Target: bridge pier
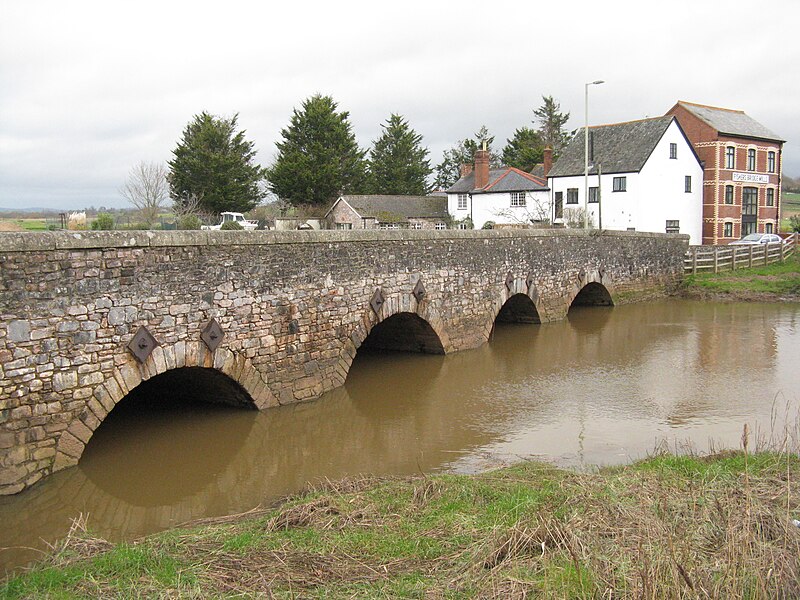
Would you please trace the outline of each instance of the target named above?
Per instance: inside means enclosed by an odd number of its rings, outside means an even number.
[[[488,341],[496,318],[546,322],[563,318],[582,289],[598,285],[615,302],[662,293],[680,280],[687,236],[626,232],[590,232],[562,230],[523,230],[519,231],[177,232],[83,232],[3,233],[0,244],[0,494],[17,493],[52,472],[76,464],[96,428],[120,400],[143,381],[177,368],[215,369],[244,390],[259,409],[312,399],[344,383],[358,348],[366,342],[400,349],[449,353],[476,347]],[[138,360],[129,348],[142,327],[157,345]],[[212,349],[205,335],[213,320],[220,327],[219,344]],[[383,327],[383,342],[368,339]]]

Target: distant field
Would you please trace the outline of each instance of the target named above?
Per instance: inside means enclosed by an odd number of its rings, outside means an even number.
[[[31,218],[33,219],[0,219],[0,231],[43,231],[47,229],[46,219]]]
[[[786,232],[790,231],[789,217],[793,215],[800,214],[800,193],[784,193],[782,200],[782,210],[781,231]]]

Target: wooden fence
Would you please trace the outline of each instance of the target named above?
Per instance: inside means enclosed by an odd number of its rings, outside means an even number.
[[[770,244],[707,246],[693,246],[687,251],[684,262],[685,272],[690,274],[708,272],[716,273],[723,271],[766,265],[778,262],[782,262],[795,253],[800,242],[800,234],[793,233],[782,241]]]

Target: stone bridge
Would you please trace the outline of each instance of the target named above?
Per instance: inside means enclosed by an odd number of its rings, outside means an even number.
[[[419,352],[448,353],[477,347],[488,340],[496,320],[538,323],[564,318],[572,304],[614,304],[663,294],[681,278],[688,236],[629,232],[546,230],[497,231],[141,232],[0,233],[0,494],[15,494],[51,473],[77,463],[92,434],[117,403],[127,396],[190,396],[211,387],[219,401],[262,409],[312,399],[343,384],[360,346]]]

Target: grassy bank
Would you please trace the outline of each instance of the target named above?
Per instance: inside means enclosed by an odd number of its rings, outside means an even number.
[[[694,298],[706,298],[718,300],[753,300],[760,301],[789,300],[796,301],[800,300],[800,251],[796,253],[785,262],[771,265],[733,271],[726,271],[718,274],[708,273],[689,275],[685,278],[681,290],[682,295]]]
[[[707,457],[658,456],[633,465],[586,475],[532,462],[476,476],[447,475],[399,480],[357,479],[328,483],[270,509],[203,523],[117,546],[76,532],[49,560],[0,586],[0,596],[7,598],[136,597],[415,598],[706,598],[792,598],[800,596],[800,531],[790,521],[798,516],[800,461],[794,454],[761,453],[749,456],[740,452]]]

